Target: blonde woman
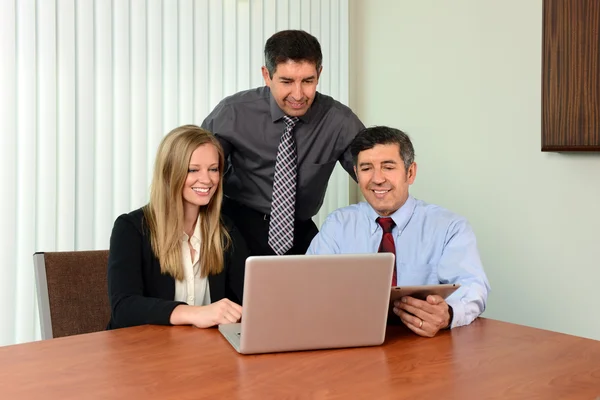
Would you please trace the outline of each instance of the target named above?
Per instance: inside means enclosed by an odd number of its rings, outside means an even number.
[[[222,179],[224,164],[224,154],[218,140],[210,133],[192,124],[173,129],[162,141],[157,152],[149,202],[145,207],[117,217],[111,236],[108,269],[108,289],[112,313],[108,329],[147,324],[176,325],[192,325],[203,329],[219,324],[234,323],[240,320],[245,260],[247,256],[246,246],[235,226],[221,216],[222,190]]]

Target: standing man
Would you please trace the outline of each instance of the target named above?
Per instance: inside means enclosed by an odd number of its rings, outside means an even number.
[[[222,100],[203,122],[202,127],[214,133],[221,142],[228,160],[228,169],[225,179],[223,212],[232,218],[245,239],[252,255],[293,254],[304,254],[318,229],[311,219],[321,207],[330,176],[338,160],[354,180],[355,178],[349,146],[355,136],[364,126],[355,114],[347,107],[330,97],[316,91],[322,67],[322,56],[320,44],[314,36],[299,30],[279,31],[269,38],[265,45],[265,66],[261,67],[265,86],[237,93]]]
[[[329,215],[308,250],[307,254],[333,254],[391,252],[396,255],[396,265],[392,279],[392,286],[403,286],[448,283],[458,283],[462,286],[446,299],[436,295],[429,295],[425,301],[408,296],[395,303],[392,311],[405,325],[418,335],[432,338],[441,329],[468,325],[484,311],[490,287],[481,263],[474,233],[466,219],[438,206],[426,203],[409,195],[409,187],[416,179],[417,165],[414,161],[414,149],[409,137],[403,131],[383,126],[363,129],[356,137],[351,146],[359,186],[366,201],[336,210]]]

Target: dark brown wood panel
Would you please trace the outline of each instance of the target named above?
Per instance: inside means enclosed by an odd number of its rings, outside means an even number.
[[[543,31],[542,110],[542,151],[600,151],[600,0],[544,0]]]
[[[600,341],[596,341],[487,319],[478,319],[471,325],[443,332],[431,339],[419,337],[402,327],[389,327],[384,345],[376,347],[243,356],[238,354],[216,329],[201,330],[189,327],[146,326],[74,336],[0,348],[0,397],[4,399],[229,399],[503,399],[597,399],[600,395]]]

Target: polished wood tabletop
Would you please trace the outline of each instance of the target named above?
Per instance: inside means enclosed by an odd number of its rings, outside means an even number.
[[[146,326],[67,337],[0,348],[0,398],[7,399],[280,399],[296,398],[319,399],[556,399],[600,399],[600,341],[597,341],[481,318],[468,326],[441,332],[434,339],[418,337],[403,327],[389,326],[385,344],[376,347],[297,352],[244,356],[237,353],[216,329]]]

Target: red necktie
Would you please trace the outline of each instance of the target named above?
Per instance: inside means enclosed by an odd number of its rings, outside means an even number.
[[[395,224],[392,218],[386,217],[384,218],[380,217],[375,220],[381,227],[383,231],[383,235],[381,241],[378,252],[389,252],[395,254],[395,243],[391,232]],[[397,286],[396,265],[394,265],[392,281],[392,286]]]

